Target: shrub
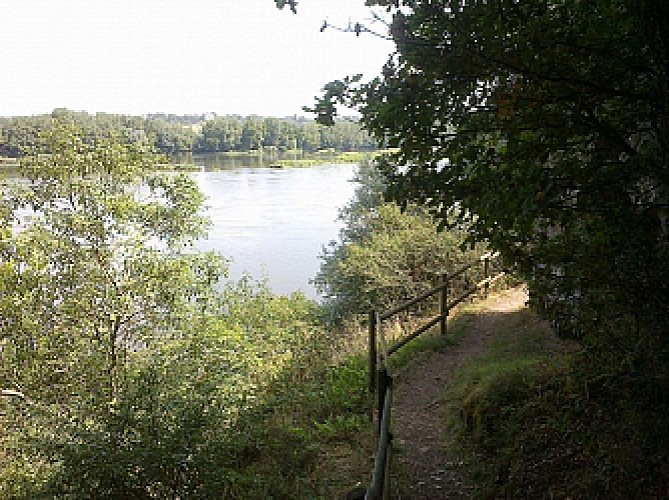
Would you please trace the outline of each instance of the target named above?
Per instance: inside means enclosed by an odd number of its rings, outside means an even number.
[[[436,285],[444,272],[452,271],[481,252],[481,246],[463,253],[464,233],[456,228],[440,232],[438,222],[422,208],[412,205],[402,209],[398,204],[383,201],[383,183],[373,164],[361,165],[357,180],[360,184],[353,199],[341,213],[340,217],[345,226],[341,233],[339,242],[333,242],[323,250],[321,268],[314,281],[325,298],[325,305],[331,319],[340,320],[374,309],[384,309],[416,295]]]

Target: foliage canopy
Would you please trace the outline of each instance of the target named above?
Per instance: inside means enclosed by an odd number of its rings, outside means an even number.
[[[331,243],[321,254],[321,268],[314,281],[325,298],[326,309],[336,320],[347,319],[359,314],[366,314],[371,310],[385,310],[430,289],[440,282],[444,273],[453,271],[480,254],[482,245],[464,253],[461,248],[465,240],[466,232],[456,228],[439,234],[437,220],[419,206],[411,205],[403,212],[397,203],[384,200],[383,194],[386,184],[375,163],[362,163],[356,177],[358,184],[353,200],[340,212],[340,219],[344,224],[339,241]],[[466,283],[451,283],[453,294],[459,293]]]
[[[206,220],[199,214],[204,198],[193,181],[185,176],[158,175],[151,170],[158,158],[144,149],[143,145],[112,136],[91,142],[72,123],[55,120],[53,127],[43,133],[42,140],[49,146],[50,154],[35,152],[21,161],[22,182],[10,181],[3,185],[3,237],[0,243],[3,282],[0,298],[3,383],[23,388],[29,395],[34,389],[42,394],[46,376],[55,390],[47,396],[58,399],[77,388],[111,399],[117,394],[124,373],[125,357],[139,346],[150,344],[157,334],[181,330],[195,313],[214,299],[211,288],[223,271],[222,263],[214,256],[185,253],[187,243],[205,232]],[[98,363],[106,381],[84,375],[87,369]]]
[[[392,197],[425,204],[446,224],[454,215],[468,220],[471,238],[502,250],[507,259],[518,264],[535,297],[564,332],[587,341],[615,346],[626,368],[640,364],[666,369],[669,290],[669,165],[669,6],[660,0],[528,1],[376,1],[365,3],[385,7],[392,17],[388,29],[397,46],[377,80],[362,84],[351,78],[329,84],[313,109],[324,122],[330,120],[339,102],[359,107],[367,129],[399,150],[384,167]]]

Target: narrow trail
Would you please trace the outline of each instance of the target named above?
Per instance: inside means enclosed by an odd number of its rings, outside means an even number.
[[[459,343],[440,352],[431,351],[422,353],[395,375],[395,394],[393,404],[393,427],[394,441],[400,450],[394,457],[402,475],[409,479],[408,490],[393,497],[403,500],[471,499],[477,488],[469,477],[467,467],[446,444],[450,439],[444,420],[444,403],[442,396],[445,387],[456,371],[462,364],[483,354],[506,313],[518,311],[525,306],[527,295],[524,289],[516,288],[490,298],[484,312],[478,316],[465,336]]]

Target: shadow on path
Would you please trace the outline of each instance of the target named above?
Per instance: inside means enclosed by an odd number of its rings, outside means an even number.
[[[394,458],[396,471],[403,479],[404,491],[395,492],[393,497],[398,499],[425,500],[472,498],[478,488],[470,478],[468,467],[462,460],[456,450],[450,449],[446,444],[453,441],[445,422],[443,392],[456,372],[463,364],[484,354],[496,331],[503,325],[515,322],[517,317],[526,306],[527,294],[523,288],[515,288],[490,297],[482,306],[480,312],[472,315],[471,322],[465,334],[456,346],[448,346],[441,351],[423,351],[396,374],[395,384],[396,392],[393,403],[393,425],[394,443],[398,451]]]

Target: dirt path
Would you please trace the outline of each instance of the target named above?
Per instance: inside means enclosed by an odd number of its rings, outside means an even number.
[[[394,457],[403,475],[409,478],[408,490],[394,497],[403,500],[430,499],[448,499],[471,498],[477,486],[469,479],[466,466],[460,461],[459,457],[445,446],[449,439],[444,423],[442,394],[445,386],[458,367],[467,361],[483,354],[497,327],[504,318],[504,314],[523,309],[527,296],[525,290],[517,288],[491,298],[485,313],[478,316],[465,337],[457,345],[440,352],[429,351],[421,354],[395,376],[396,391],[393,403],[393,430],[395,442],[400,450]]]

